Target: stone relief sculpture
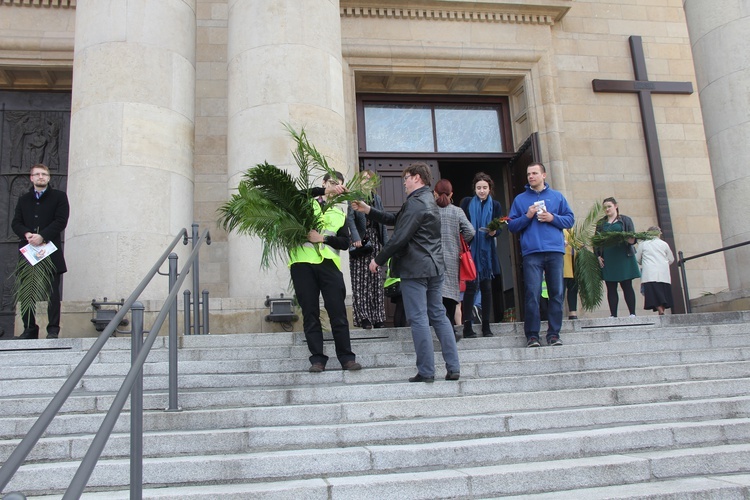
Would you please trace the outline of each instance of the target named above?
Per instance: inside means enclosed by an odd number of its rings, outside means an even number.
[[[57,112],[6,111],[6,120],[10,125],[10,171],[25,171],[32,165],[38,163],[44,163],[52,170],[59,170],[60,164],[59,150],[60,142],[60,134],[62,123],[62,114]]]

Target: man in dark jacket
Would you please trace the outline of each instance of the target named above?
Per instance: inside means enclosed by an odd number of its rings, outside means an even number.
[[[369,268],[374,274],[391,259],[390,275],[401,279],[402,298],[407,319],[410,323],[417,357],[417,375],[409,379],[410,382],[434,382],[434,351],[430,327],[432,325],[440,343],[447,370],[446,380],[459,380],[460,367],[453,327],[447,317],[442,301],[443,274],[445,270],[441,239],[441,217],[430,188],[431,178],[429,167],[423,163],[413,163],[402,172],[407,200],[396,215],[372,208],[364,202],[351,202],[355,210],[363,212],[374,221],[395,226],[389,241],[382,250],[371,262]]]
[[[49,187],[50,173],[48,167],[42,164],[37,164],[31,167],[30,178],[34,188],[19,198],[11,225],[12,229],[20,239],[19,249],[28,244],[39,246],[51,241],[58,249],[49,256],[57,270],[53,277],[48,304],[48,315],[47,338],[58,338],[60,327],[61,275],[67,271],[63,253],[61,236],[67,224],[69,216],[69,205],[66,193]],[[23,317],[24,331],[18,338],[27,339],[38,339],[39,330],[33,312]]]

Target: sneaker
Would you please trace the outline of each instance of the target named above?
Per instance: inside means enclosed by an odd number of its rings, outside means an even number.
[[[425,377],[418,373],[416,376],[409,378],[409,382],[418,382],[433,383],[434,381],[434,376],[432,377]]]
[[[459,380],[460,376],[460,372],[450,372],[450,371],[445,375],[445,380],[450,381],[455,381]]]
[[[548,340],[548,345],[553,346],[562,346],[563,344],[559,337],[553,337]]]
[[[633,318],[637,316],[635,314],[631,314],[630,313],[629,317]]]
[[[354,371],[361,370],[361,365],[355,361],[351,360],[346,362],[342,365],[342,369],[345,370]]]
[[[569,315],[568,320],[577,320],[578,318],[578,316],[576,315]]]
[[[48,333],[46,336],[47,339],[55,339],[59,338],[59,334],[57,333]]]
[[[540,347],[541,345],[538,339],[534,337],[530,338],[529,338],[527,343],[527,347],[530,348]]]
[[[491,331],[487,330],[488,331],[483,331],[482,334],[483,337],[494,337],[494,335]]]
[[[309,368],[309,372],[314,373],[319,373],[325,371],[325,366],[321,363],[315,363]]]

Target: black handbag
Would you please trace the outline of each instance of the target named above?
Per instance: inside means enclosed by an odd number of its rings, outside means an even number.
[[[384,295],[389,298],[394,297],[400,296],[401,294],[400,284],[400,280],[385,287],[384,288]]]
[[[350,245],[349,252],[350,257],[360,257],[364,256],[369,255],[373,252],[373,248],[372,244],[370,240],[363,240],[363,244],[359,247],[351,246]]]

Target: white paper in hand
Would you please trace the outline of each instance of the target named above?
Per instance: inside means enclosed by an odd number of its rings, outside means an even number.
[[[28,244],[21,248],[19,250],[29,262],[32,266],[35,265],[56,251],[57,247],[51,242],[45,244],[40,246],[35,246]]]

